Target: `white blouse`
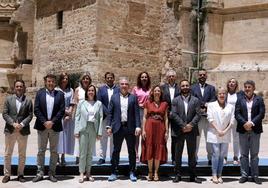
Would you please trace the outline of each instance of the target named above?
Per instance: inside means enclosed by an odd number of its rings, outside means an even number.
[[[216,127],[220,130],[225,130],[225,128],[231,123],[232,125],[230,126],[233,126],[234,116],[234,107],[230,104],[226,104],[225,108],[221,108],[217,100],[214,102],[208,103],[207,114],[207,118],[210,124],[211,123],[213,122]],[[224,136],[220,137],[219,137],[218,133],[214,127],[210,126],[208,128],[207,138],[207,142],[212,143],[229,143],[231,140],[231,129],[229,129],[227,133]]]

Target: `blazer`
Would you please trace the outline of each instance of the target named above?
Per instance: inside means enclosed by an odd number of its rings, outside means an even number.
[[[171,106],[172,102],[171,100],[169,88],[169,84],[167,83],[165,83],[165,84],[161,86],[163,93],[163,100],[167,102],[169,107],[168,111],[171,111]],[[177,84],[178,83],[175,83],[175,87],[174,98],[176,97],[180,94],[180,90]]]
[[[259,134],[263,132],[262,121],[265,115],[265,105],[262,97],[258,96],[254,94],[253,102],[252,106],[251,115],[251,120],[254,124],[254,127],[253,125],[252,129],[255,133]],[[248,120],[248,114],[246,100],[245,96],[241,97],[237,101],[235,107],[235,117],[237,121],[237,132],[242,133],[243,133],[247,132],[243,126]]]
[[[86,128],[88,120],[88,113],[89,103],[85,100],[83,100],[79,102],[78,105],[76,112],[75,119],[75,128],[74,133],[77,134],[86,130]],[[93,109],[94,107],[94,117],[95,119],[94,124],[96,132],[96,133],[98,136],[102,136],[102,131],[103,113],[103,106],[101,102],[100,101],[96,101],[94,104]]]
[[[115,133],[120,129],[121,125],[121,112],[120,97],[120,93],[115,93],[111,98],[108,110],[108,127],[110,127],[112,128],[112,132]],[[128,96],[128,105],[127,120],[127,124],[128,130],[131,134],[133,133],[134,135],[136,127],[137,128],[139,128],[141,127],[140,122],[139,106],[138,104],[137,97],[134,95],[129,93]]]
[[[199,83],[196,83],[191,86],[191,94],[199,99],[201,103],[201,105],[203,105],[208,102],[212,102],[216,101],[216,96],[215,87],[209,84],[205,83],[204,95],[202,96],[200,87]]]
[[[21,123],[23,124],[23,128],[20,131],[21,135],[29,135],[30,133],[30,121],[32,120],[33,116],[33,109],[32,100],[28,98],[24,95],[22,98],[22,103],[19,112],[17,112],[16,103],[16,95],[14,94],[15,95],[8,96],[5,101],[2,114],[3,117],[6,122],[4,132],[7,133],[13,133],[15,128],[13,127],[13,123],[16,122]]]
[[[47,116],[47,112],[46,95],[46,88],[42,88],[37,92],[35,100],[34,109],[34,113],[36,117],[36,121],[34,127],[34,129],[40,130],[41,131],[46,129],[44,125],[45,122],[49,120]],[[54,105],[53,107],[51,120],[53,123],[52,129],[56,132],[58,132],[62,131],[62,119],[65,113],[65,101],[63,92],[62,92],[58,90],[54,90],[54,96],[55,94],[54,101]]]
[[[184,103],[181,95],[180,95],[173,99],[172,104],[172,110],[170,114],[171,124],[171,136],[172,136],[176,137],[186,133],[182,133],[182,128],[186,126],[186,124],[190,123],[193,127],[192,131],[185,134],[191,134],[194,136],[198,136],[199,134],[198,127],[198,123],[201,117],[200,114],[200,101],[195,97],[191,95],[190,96],[188,106],[187,117],[185,113]]]
[[[103,108],[103,120],[108,114],[109,99],[108,96],[108,86],[106,85],[104,85],[98,89],[97,95],[97,99],[102,102]],[[118,86],[114,85],[113,90],[113,94],[118,93],[119,93],[119,89],[120,90]]]

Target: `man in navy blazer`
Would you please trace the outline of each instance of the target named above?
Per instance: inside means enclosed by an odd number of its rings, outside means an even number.
[[[237,121],[237,132],[239,132],[239,136],[240,150],[241,155],[240,159],[241,163],[241,177],[238,183],[244,183],[248,181],[249,171],[249,165],[251,168],[251,176],[253,180],[256,184],[263,184],[258,177],[259,175],[258,163],[259,159],[258,156],[260,144],[260,134],[263,132],[262,121],[265,115],[265,105],[262,97],[258,96],[254,94],[255,86],[255,81],[249,80],[244,83],[244,95],[239,98],[236,103],[235,110],[235,117]],[[249,152],[250,154],[250,164],[249,161]]]
[[[62,131],[62,119],[65,113],[65,104],[64,95],[61,91],[55,90],[56,82],[56,75],[49,74],[44,77],[45,87],[39,90],[36,95],[34,107],[34,113],[36,117],[36,121],[34,127],[38,133],[38,143],[37,166],[37,176],[31,181],[36,182],[42,180],[44,175],[44,171],[45,153],[47,146],[47,142],[49,141],[50,154],[49,175],[49,179],[53,182],[57,182],[57,179],[55,178],[55,174],[58,156],[57,151],[59,132]]]
[[[106,126],[108,126],[108,121],[107,123],[108,117],[107,119],[108,113],[108,108],[110,100],[112,95],[116,93],[119,93],[119,87],[114,84],[115,78],[114,73],[110,72],[106,72],[105,74],[105,78],[106,84],[99,88],[98,91],[97,95],[97,99],[102,102],[103,110],[103,117],[104,115],[103,122],[103,132],[102,137],[100,141],[100,158],[98,162],[98,164],[104,164],[105,162],[107,149],[108,141],[109,136],[110,138],[110,157],[112,156],[113,148],[113,144],[112,135],[108,136],[108,134],[106,134]]]
[[[192,85],[191,87],[191,91],[192,95],[196,97],[200,100],[201,106],[200,105],[201,118],[198,124],[199,134],[197,138],[196,153],[196,158],[198,155],[199,147],[200,143],[200,139],[203,131],[205,136],[205,141],[207,138],[207,129],[209,125],[209,122],[208,122],[206,113],[207,109],[207,104],[208,102],[212,102],[216,100],[216,96],[215,87],[211,85],[206,83],[207,75],[207,71],[204,69],[200,69],[198,72],[198,83]],[[208,164],[211,165],[212,149],[211,144],[206,142],[206,146],[207,154]]]
[[[167,83],[166,83],[163,85],[161,87],[163,91],[163,100],[167,102],[168,104],[168,115],[171,111],[171,108],[172,100],[180,94],[180,89],[177,83],[176,82],[176,72],[173,70],[168,70],[166,74]],[[176,139],[175,137],[171,135],[171,154],[172,164],[175,164],[175,147]],[[169,117],[169,127],[175,126],[174,125],[172,125],[173,120],[172,122],[170,119]]]
[[[120,78],[120,93],[117,93],[112,96],[109,106],[108,118],[108,122],[109,126],[107,128],[107,132],[109,136],[113,132],[113,142],[114,146],[111,163],[112,163],[112,170],[111,168],[112,173],[108,180],[109,181],[114,181],[117,179],[117,175],[120,153],[122,144],[124,139],[126,140],[128,151],[129,156],[130,180],[135,182],[137,179],[135,175],[136,161],[136,156],[135,147],[136,137],[140,134],[141,130],[139,108],[138,102],[136,96],[129,93],[129,81],[125,78]]]

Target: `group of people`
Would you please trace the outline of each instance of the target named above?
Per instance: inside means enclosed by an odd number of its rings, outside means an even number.
[[[91,175],[92,156],[96,155],[96,140],[100,140],[100,157],[98,164],[105,163],[109,137],[110,139],[111,174],[107,181],[115,181],[118,177],[118,168],[122,144],[125,139],[127,145],[129,161],[129,177],[132,182],[138,181],[135,172],[137,160],[148,165],[148,181],[159,181],[159,165],[166,163],[168,159],[167,141],[171,133],[171,157],[175,173],[174,183],[181,181],[182,173],[182,157],[185,140],[187,148],[190,182],[203,183],[196,175],[196,169],[201,133],[205,134],[208,163],[212,167],[212,183],[223,183],[222,174],[223,167],[228,155],[228,147],[232,137],[234,147],[233,163],[238,164],[240,154],[241,172],[240,183],[245,183],[251,175],[254,182],[258,184],[262,183],[258,177],[258,156],[260,144],[260,133],[262,133],[262,122],[265,112],[265,107],[262,97],[254,95],[255,85],[254,81],[249,80],[244,83],[244,90],[238,91],[238,82],[233,78],[227,81],[227,86],[218,88],[206,83],[207,71],[201,68],[198,72],[198,82],[191,86],[189,81],[185,79],[176,84],[176,71],[170,70],[166,73],[167,84],[151,86],[151,80],[148,72],[142,72],[138,75],[137,84],[131,91],[128,79],[122,76],[119,80],[119,87],[115,83],[115,75],[111,72],[106,72],[104,76],[106,83],[98,89],[93,85],[90,74],[86,73],[81,76],[80,85],[74,91],[71,87],[68,74],[64,73],[60,75],[57,88],[55,75],[49,74],[44,77],[45,87],[38,91],[35,98],[34,106],[29,98],[25,96],[25,85],[23,80],[16,80],[14,84],[14,95],[8,96],[4,104],[3,117],[6,122],[5,131],[5,155],[3,184],[10,180],[11,172],[11,159],[14,146],[18,141],[19,151],[18,181],[25,182],[24,173],[26,154],[27,139],[30,132],[30,123],[34,112],[36,119],[34,127],[38,134],[37,175],[32,181],[37,182],[43,179],[44,173],[45,152],[49,141],[50,158],[49,165],[49,180],[57,183],[56,172],[57,163],[65,165],[65,154],[76,156],[79,164],[79,183],[95,180]],[[141,141],[141,154],[139,154],[139,147]]]

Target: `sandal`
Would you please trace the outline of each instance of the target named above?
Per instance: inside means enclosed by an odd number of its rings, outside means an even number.
[[[149,171],[147,179],[148,181],[152,181],[153,179],[153,174],[154,173],[150,172]]]
[[[218,184],[219,182],[217,176],[213,176],[211,180],[214,184]]]
[[[159,181],[159,178],[158,173],[155,173],[154,176],[154,181]]]
[[[79,183],[83,183],[84,182],[84,178],[79,178]]]
[[[86,179],[86,181],[94,182],[94,178],[91,176],[87,176]]]
[[[220,176],[218,179],[218,183],[222,184],[223,182],[223,180]]]

